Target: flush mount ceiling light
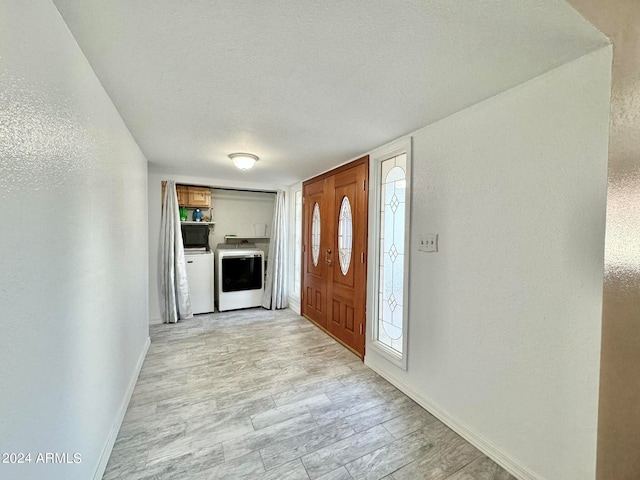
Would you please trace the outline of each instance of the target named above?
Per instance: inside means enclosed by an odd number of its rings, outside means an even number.
[[[250,169],[254,166],[255,162],[260,159],[255,155],[247,153],[233,153],[228,155],[233,161],[236,167],[242,170],[246,170]]]

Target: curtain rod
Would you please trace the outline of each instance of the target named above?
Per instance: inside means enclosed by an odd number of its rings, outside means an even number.
[[[271,190],[262,190],[246,189],[242,188],[222,187],[210,187],[214,190],[236,191],[241,192],[263,193],[277,194],[277,191]]]
[[[240,187],[236,188],[232,187],[221,187],[201,185],[196,185],[178,182],[180,181],[174,181],[177,185],[196,186],[214,189],[216,190],[237,191],[242,192],[263,193],[267,193],[276,194],[279,192],[276,190],[261,190],[241,188]],[[163,180],[162,183],[163,185],[166,184],[167,180]]]

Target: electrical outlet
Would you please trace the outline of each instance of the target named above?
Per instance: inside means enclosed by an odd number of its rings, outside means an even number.
[[[419,251],[426,252],[438,252],[438,234],[423,234],[419,236]]]

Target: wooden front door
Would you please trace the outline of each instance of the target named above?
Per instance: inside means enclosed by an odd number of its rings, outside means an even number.
[[[367,179],[368,175],[368,156],[303,183],[303,245],[302,314],[362,357],[364,353],[365,336],[366,276],[368,209]]]
[[[326,261],[325,255],[326,237],[327,233],[322,231],[326,228],[327,217],[327,204],[324,193],[325,179],[303,184],[303,268],[301,297],[302,301],[302,314],[324,329],[327,330],[327,290],[329,266]]]

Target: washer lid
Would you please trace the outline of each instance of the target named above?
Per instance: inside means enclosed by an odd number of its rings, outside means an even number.
[[[184,252],[186,256],[197,255],[205,255],[209,254],[209,255],[213,254],[213,252],[203,249],[184,249]]]

